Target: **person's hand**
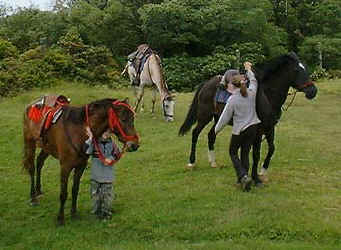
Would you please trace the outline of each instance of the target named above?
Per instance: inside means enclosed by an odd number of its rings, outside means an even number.
[[[110,165],[112,162],[112,160],[108,158],[105,158],[104,162],[105,160],[105,165]]]
[[[89,126],[86,126],[86,134],[88,135],[89,139],[92,139],[93,137],[93,135],[91,131]]]
[[[246,71],[251,70],[252,66],[252,63],[247,61],[245,62],[244,63],[244,67]]]

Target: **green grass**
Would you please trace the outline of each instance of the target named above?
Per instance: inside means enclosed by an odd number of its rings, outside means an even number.
[[[52,158],[47,160],[42,177],[44,194],[38,207],[29,207],[29,177],[21,168],[22,148],[22,113],[25,105],[43,93],[60,93],[71,97],[73,105],[78,105],[106,97],[122,98],[133,95],[129,89],[113,90],[102,87],[92,88],[78,84],[62,83],[48,90],[34,90],[13,98],[5,98],[0,101],[0,191],[0,249],[279,249],[341,249],[341,129],[341,111],[340,107],[341,81],[318,82],[319,92],[317,98],[312,101],[306,100],[302,94],[298,94],[292,107],[285,113],[276,129],[276,151],[270,166],[268,184],[262,189],[254,189],[249,193],[243,193],[234,186],[235,176],[228,154],[230,128],[226,128],[217,139],[216,150],[218,164],[227,166],[222,169],[210,169],[207,159],[207,134],[209,127],[200,135],[197,153],[197,170],[188,172],[183,169],[188,161],[191,136],[178,137],[177,132],[186,114],[194,93],[178,94],[177,98],[174,123],[167,123],[163,121],[159,104],[154,117],[148,112],[137,114],[136,127],[141,137],[141,148],[136,152],[127,154],[116,166],[117,179],[115,186],[117,197],[114,203],[115,214],[110,222],[100,222],[90,214],[91,201],[89,195],[89,168],[85,171],[81,184],[78,205],[80,218],[74,221],[70,217],[70,189],[66,209],[66,226],[56,227],[56,217],[59,206],[59,162]],[[150,109],[150,91],[146,91],[146,110]],[[267,150],[264,144],[262,155]]]

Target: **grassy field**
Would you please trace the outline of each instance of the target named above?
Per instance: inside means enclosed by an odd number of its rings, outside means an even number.
[[[235,174],[228,156],[228,148],[230,128],[226,128],[217,139],[216,150],[218,163],[227,167],[220,169],[210,169],[207,159],[207,129],[201,134],[198,145],[197,168],[194,172],[183,170],[188,160],[191,136],[178,137],[177,132],[186,115],[193,93],[177,94],[175,122],[167,123],[163,121],[159,104],[154,118],[148,111],[137,115],[136,127],[141,137],[141,146],[138,152],[128,153],[116,166],[117,180],[115,186],[117,197],[114,203],[115,213],[111,221],[101,222],[90,214],[91,201],[89,195],[89,169],[86,170],[81,182],[78,207],[81,218],[74,220],[70,219],[70,190],[66,208],[66,226],[56,227],[56,217],[59,206],[59,165],[57,160],[49,158],[43,170],[43,189],[45,193],[37,207],[29,207],[29,177],[22,169],[22,113],[25,105],[43,93],[61,93],[71,97],[73,105],[78,105],[106,97],[124,98],[132,95],[130,89],[112,90],[102,87],[92,88],[77,84],[63,83],[51,89],[31,91],[13,98],[8,98],[0,100],[0,191],[0,249],[188,249],[341,249],[341,108],[341,81],[318,82],[319,92],[317,98],[312,101],[306,100],[302,94],[298,94],[292,107],[285,113],[276,129],[276,151],[271,164],[266,185],[261,189],[254,189],[249,193],[244,193],[235,187]],[[146,107],[150,107],[150,91],[146,92]]]

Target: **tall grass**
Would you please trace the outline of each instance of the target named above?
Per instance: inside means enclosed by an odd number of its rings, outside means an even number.
[[[136,152],[127,154],[116,166],[117,179],[115,185],[116,199],[113,206],[115,213],[111,221],[101,222],[90,214],[91,201],[89,195],[89,168],[85,171],[81,184],[78,206],[80,216],[79,220],[70,220],[71,202],[69,185],[69,198],[66,205],[66,226],[56,227],[56,217],[59,206],[59,162],[52,158],[47,160],[42,175],[44,195],[38,207],[29,207],[29,176],[21,170],[22,148],[22,113],[24,106],[43,93],[61,93],[70,97],[75,106],[106,97],[124,98],[132,95],[130,89],[113,90],[103,87],[91,88],[80,84],[62,83],[52,89],[34,90],[13,98],[5,98],[0,101],[0,191],[0,249],[280,249],[341,249],[341,129],[341,111],[340,107],[341,81],[319,82],[319,92],[316,100],[310,101],[298,94],[293,106],[285,113],[276,129],[276,153],[271,163],[267,183],[263,189],[254,189],[249,193],[244,193],[235,187],[235,174],[228,156],[228,148],[230,128],[226,128],[217,139],[216,147],[217,161],[226,168],[210,169],[207,159],[207,136],[209,125],[199,138],[197,161],[197,170],[186,172],[184,168],[188,160],[191,136],[178,137],[177,132],[186,114],[194,93],[177,94],[174,124],[163,121],[159,104],[155,117],[148,112],[137,114],[136,127],[141,137],[141,148]],[[151,107],[149,90],[145,95],[146,107]],[[262,154],[267,150],[264,143]]]

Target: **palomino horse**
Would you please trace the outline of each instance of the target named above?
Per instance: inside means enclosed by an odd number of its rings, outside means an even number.
[[[262,168],[261,172],[265,174],[275,149],[274,144],[275,126],[279,119],[281,114],[281,109],[288,95],[289,88],[292,87],[299,91],[303,91],[308,99],[314,98],[318,90],[311,81],[308,73],[294,52],[276,58],[255,68],[256,73],[256,77],[259,83],[257,95],[257,113],[262,122],[258,127],[258,133],[255,141],[253,145],[253,158],[252,177],[256,184],[261,183],[257,173],[257,168],[260,156],[261,143],[264,134],[268,144],[268,152]],[[195,166],[196,146],[199,134],[206,125],[214,118],[214,124],[208,134],[209,161],[212,167],[216,167],[217,165],[215,160],[214,145],[216,138],[214,129],[225,104],[217,104],[218,112],[215,112],[215,105],[214,100],[218,85],[221,79],[221,76],[216,76],[199,86],[196,92],[186,118],[179,131],[179,136],[183,135],[191,129],[192,125],[197,122],[197,126],[192,130],[192,144],[188,166],[190,168]]]
[[[32,206],[38,203],[37,196],[42,195],[41,186],[41,170],[46,159],[50,155],[58,159],[60,163],[61,171],[60,210],[57,218],[59,224],[64,224],[64,207],[67,196],[68,177],[73,169],[74,171],[72,193],[72,201],[71,216],[75,217],[77,209],[77,199],[79,188],[80,180],[87,163],[88,157],[83,151],[83,146],[87,137],[85,127],[89,126],[95,138],[99,138],[109,127],[113,132],[124,145],[123,151],[136,151],[139,146],[139,138],[134,127],[134,113],[125,100],[121,101],[113,99],[101,99],[93,102],[87,105],[82,107],[62,106],[62,114],[58,121],[47,130],[43,135],[43,142],[39,146],[41,150],[37,158],[36,168],[37,172],[35,186],[35,165],[34,165],[36,145],[39,140],[35,132],[35,128],[36,124],[29,117],[30,110],[34,107],[35,103],[31,104],[25,109],[23,130],[24,140],[24,168],[29,172],[31,179],[31,189],[30,193]]]
[[[165,120],[170,122],[174,120],[174,104],[175,106],[174,96],[169,92],[168,87],[164,80],[161,65],[161,61],[158,55],[153,52],[148,58],[144,64],[142,71],[140,75],[140,82],[138,86],[135,86],[134,92],[136,99],[134,110],[137,111],[140,104],[143,105],[144,87],[148,86],[152,87],[152,108],[151,112],[154,113],[154,109],[156,100],[156,96],[157,90],[159,91],[162,105],[163,113]],[[128,62],[122,74],[127,70],[131,82],[132,84],[136,76],[136,71],[132,63],[133,62]]]

